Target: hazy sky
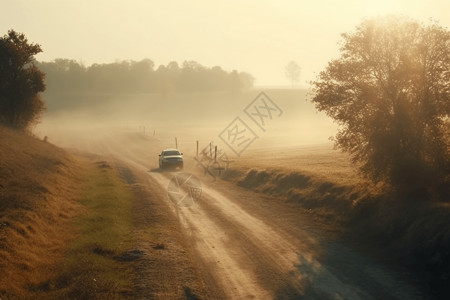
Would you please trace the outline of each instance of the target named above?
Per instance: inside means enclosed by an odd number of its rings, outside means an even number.
[[[201,0],[168,0],[164,1],[138,0],[0,0],[0,34],[4,36],[9,28],[24,33],[30,41],[40,44],[44,52],[37,56],[37,60],[48,61],[58,58],[69,58],[81,61],[86,65],[113,62],[117,60],[150,58],[158,65],[174,60],[181,63],[185,60],[194,60],[208,67],[219,65],[229,71],[235,69],[248,72],[255,76],[257,85],[287,85],[291,82],[285,77],[284,66],[293,59],[302,67],[301,83],[304,85],[326,66],[327,62],[338,54],[338,43],[341,33],[353,30],[365,17],[395,13],[409,16],[420,21],[426,21],[430,18],[437,20],[445,27],[450,27],[450,0],[380,0],[376,1],[360,0],[313,0],[309,1],[291,0],[229,0],[223,1]]]

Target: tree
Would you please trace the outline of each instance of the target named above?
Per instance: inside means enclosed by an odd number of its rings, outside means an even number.
[[[325,112],[342,126],[334,139],[337,147],[350,153],[354,162],[359,164],[361,172],[375,182],[387,182],[393,187],[404,191],[413,188],[425,191],[437,186],[445,187],[449,180],[450,168],[448,148],[449,117],[450,107],[450,32],[437,24],[424,25],[407,19],[390,16],[368,20],[360,24],[354,32],[342,35],[343,39],[340,58],[331,61],[313,84],[313,102],[318,110]]]
[[[301,69],[295,61],[291,61],[286,65],[285,69],[285,73],[286,77],[290,79],[293,87],[297,82],[298,84],[300,76],[301,70]]]
[[[34,64],[34,56],[42,51],[39,45],[28,43],[28,41],[22,33],[18,33],[13,30],[9,30],[7,35],[0,38],[0,123],[6,126],[19,129],[26,129],[30,126],[38,122],[41,115],[44,110],[44,103],[39,94],[45,90],[44,78],[45,76]]]

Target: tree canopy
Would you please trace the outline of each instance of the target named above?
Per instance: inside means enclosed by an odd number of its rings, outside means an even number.
[[[319,74],[318,79],[313,83],[314,95],[312,100],[318,110],[325,112],[342,126],[334,139],[337,147],[350,153],[354,162],[358,163],[363,174],[376,182],[385,181],[396,187],[413,188],[445,187],[449,180],[449,139],[450,87],[450,32],[436,23],[424,25],[409,19],[392,16],[367,20],[358,25],[354,32],[343,34],[341,53],[340,57],[329,62],[327,68]]]
[[[40,97],[39,93],[45,91],[44,75],[34,64],[34,56],[42,51],[38,44],[29,43],[24,34],[18,33],[13,30],[9,30],[7,35],[0,38],[0,124],[14,128],[25,129],[39,121],[39,119],[44,109],[44,103]]]
[[[105,64],[94,64],[88,67],[74,60],[64,59],[57,59],[51,62],[39,62],[39,66],[46,74],[49,91],[85,91],[108,92],[158,92],[163,93],[179,91],[183,92],[200,91],[236,91],[251,88],[253,84],[253,78],[249,73],[233,71],[229,73],[218,66],[210,68],[205,67],[194,61],[186,61],[180,66],[174,60],[166,65],[161,65],[155,69],[154,63],[149,59],[138,61],[121,61]]]

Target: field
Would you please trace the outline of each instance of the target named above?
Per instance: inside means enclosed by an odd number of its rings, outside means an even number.
[[[282,146],[320,144],[329,142],[328,138],[336,133],[336,125],[322,113],[318,113],[309,101],[308,90],[296,89],[256,89],[235,94],[226,92],[206,93],[189,93],[164,95],[156,94],[96,94],[88,93],[72,94],[43,94],[47,100],[48,110],[44,117],[42,123],[34,131],[40,136],[48,135],[52,138],[61,138],[67,130],[81,133],[86,130],[91,133],[102,131],[106,127],[124,129],[143,132],[144,128],[147,135],[159,137],[163,139],[177,136],[181,143],[185,142],[193,145],[197,139],[204,143],[214,140],[236,117],[240,117],[258,136],[257,143],[263,145],[269,144]],[[262,91],[281,109],[281,116],[278,111],[263,130],[257,127],[243,111]]]

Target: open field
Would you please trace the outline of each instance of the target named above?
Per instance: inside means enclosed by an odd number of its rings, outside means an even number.
[[[274,147],[276,146],[255,149],[251,148],[242,155],[242,159],[236,159],[235,162],[231,163],[230,167],[242,170],[254,168],[263,169],[279,170],[285,172],[299,172],[313,176],[319,177],[323,180],[328,180],[341,185],[357,185],[365,181],[357,172],[356,166],[351,162],[348,155],[338,150],[333,149],[332,143],[323,143],[325,144],[284,147]]]

